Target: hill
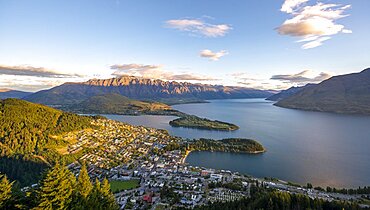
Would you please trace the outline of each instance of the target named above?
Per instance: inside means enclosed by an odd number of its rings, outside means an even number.
[[[94,96],[80,103],[73,105],[63,107],[63,109],[70,111],[79,113],[92,114],[111,114],[134,115],[140,115],[144,114],[155,115],[166,115],[177,116],[181,118],[173,120],[169,122],[170,125],[176,127],[185,127],[201,129],[217,130],[224,131],[228,131],[237,130],[238,126],[228,123],[215,120],[215,121],[210,120],[205,118],[201,118],[196,116],[187,114],[174,109],[166,104],[155,102],[146,102],[130,99],[126,97],[119,94],[111,93],[113,94],[109,94]]]
[[[317,111],[353,114],[363,114],[370,115],[370,68],[368,68],[359,73],[336,76],[324,81],[317,85],[305,88],[297,93],[274,104],[281,107],[306,110]]]
[[[157,112],[159,113],[163,112],[164,113],[167,111],[171,111],[172,109],[171,107],[165,104],[156,102],[146,102],[135,100],[130,99],[126,97],[116,93],[109,93],[109,94],[94,96],[87,99],[78,104],[69,106],[67,110],[79,113],[109,114],[123,114],[130,115],[147,114],[151,113],[152,114]]]
[[[22,98],[27,96],[33,93],[30,92],[27,92],[14,90],[8,89],[0,89],[0,99],[13,98]]]
[[[75,130],[78,130],[90,127],[90,118],[77,115],[71,113],[67,113],[41,105],[32,103],[17,99],[7,99],[3,100],[0,100],[0,132],[1,154],[36,154],[42,151],[46,145],[57,144],[57,142],[51,136]]]
[[[267,91],[266,91],[240,87],[232,87],[216,85],[195,84],[184,82],[166,81],[140,78],[129,76],[123,76],[123,77],[107,79],[93,79],[86,82],[78,83],[66,83],[48,90],[43,90],[26,97],[25,100],[48,105],[61,105],[76,104],[91,97],[111,93],[115,93],[132,99],[143,100],[149,100],[158,101],[170,104],[180,103],[197,102],[204,100],[213,99],[249,98],[265,98],[273,94]]]
[[[286,98],[291,96],[302,90],[307,87],[309,87],[314,85],[316,84],[306,84],[308,85],[297,87],[292,87],[286,90],[283,90],[278,93],[271,96],[267,98],[266,99],[266,100],[275,101],[279,101]]]
[[[20,180],[24,183],[34,183],[33,181],[37,180],[41,172],[48,164],[61,159],[67,159],[71,157],[65,156],[61,157],[54,147],[68,143],[61,139],[56,139],[55,135],[91,127],[93,126],[90,124],[91,118],[64,112],[41,105],[35,104],[18,99],[5,99],[0,101],[0,168],[2,173],[8,174],[10,178]]]

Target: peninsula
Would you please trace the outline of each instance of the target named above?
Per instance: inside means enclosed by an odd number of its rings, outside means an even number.
[[[208,130],[230,131],[234,131],[240,128],[236,125],[229,123],[216,120],[212,120],[205,118],[201,118],[194,115],[187,115],[171,121],[170,120],[169,124],[174,127],[181,127],[194,128]]]
[[[119,94],[112,93],[92,97],[74,105],[66,105],[59,108],[65,111],[67,111],[84,114],[107,114],[130,115],[155,115],[176,116],[180,118],[168,122],[172,127],[185,127],[190,128],[211,130],[228,131],[232,131],[240,128],[236,125],[225,122],[203,118],[194,115],[190,115],[174,109],[170,106],[159,102],[134,100]]]
[[[187,150],[190,151],[208,151],[221,152],[244,153],[257,154],[266,152],[266,150],[263,146],[263,145],[256,141],[251,139],[237,138],[229,138],[220,140],[206,139],[203,138],[189,142]]]

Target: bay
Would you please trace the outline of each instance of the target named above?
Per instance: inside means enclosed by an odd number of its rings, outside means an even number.
[[[235,99],[231,100],[212,100],[208,103],[175,105],[174,108],[189,114],[233,123],[239,126],[239,130],[230,132],[201,130],[195,129],[171,127],[168,122],[177,117],[167,116],[133,116],[105,115],[111,119],[118,120],[132,124],[159,128],[168,130],[170,134],[187,138],[208,138],[219,139],[231,137],[252,138],[262,143],[267,150],[264,154],[255,155],[214,152],[192,152],[185,161],[192,165],[236,171],[258,177],[273,177],[302,184],[309,182],[316,186],[351,187],[365,186],[370,185],[370,117],[366,116],[346,115],[327,113],[302,111],[277,107],[272,102],[261,99]]]

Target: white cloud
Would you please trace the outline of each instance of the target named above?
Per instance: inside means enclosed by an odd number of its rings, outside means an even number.
[[[302,49],[309,49],[317,47],[322,45],[324,41],[331,39],[330,37],[322,37],[315,39],[306,43],[303,46],[302,44]]]
[[[43,67],[38,67],[27,65],[0,65],[0,88],[4,88],[20,90],[29,91],[34,91],[48,88],[65,83],[65,82],[82,81],[86,79],[87,77],[83,75],[63,73]]]
[[[53,70],[42,67],[36,67],[28,65],[19,65],[15,66],[3,65],[0,64],[0,75],[13,75],[26,76],[45,77],[54,78],[75,77],[81,77],[81,75],[60,73]]]
[[[308,83],[318,83],[324,80],[328,79],[334,75],[328,72],[324,72],[318,73],[314,71],[310,70],[306,70],[298,73],[288,74],[273,75],[269,77],[268,75],[263,75],[265,76],[259,75],[254,74],[252,75],[244,72],[234,73],[227,76],[231,76],[231,80],[238,85],[250,88],[260,89],[267,90],[282,90],[287,89],[293,86],[302,86]]]
[[[319,2],[312,6],[306,6],[302,7],[302,3],[310,2],[307,0],[286,0],[282,6],[281,11],[285,12],[292,15],[292,17],[284,22],[281,26],[277,28],[278,33],[282,35],[287,35],[301,38],[298,42],[308,42],[301,47],[304,49],[308,49],[320,46],[324,43],[323,42],[331,38],[330,36],[342,33],[348,34],[353,32],[350,30],[345,28],[343,25],[336,23],[336,20],[349,16],[343,13],[351,6],[349,5],[342,6],[337,4],[326,4]]]
[[[285,0],[285,1],[282,6],[281,9],[282,12],[291,13],[292,13],[294,9],[300,5],[309,1],[310,0]]]
[[[231,79],[236,85],[245,87],[249,88],[265,90],[281,90],[286,89],[290,87],[290,84],[283,83],[279,81],[270,80],[270,78],[268,77],[263,76],[259,75],[251,75],[247,73],[243,72],[236,72],[238,73],[234,73],[227,75],[232,77],[231,78]]]
[[[206,49],[200,52],[200,56],[205,58],[209,58],[208,59],[213,61],[217,61],[222,57],[228,54],[229,53],[225,50],[222,50],[218,52],[214,52],[210,50]]]
[[[117,76],[122,76],[126,75],[146,78],[151,79],[171,80],[186,81],[208,81],[215,80],[215,78],[208,76],[197,74],[186,72],[176,73],[169,71],[164,70],[162,65],[154,65],[132,64],[123,64],[121,65],[112,65],[111,68],[112,69],[116,71],[112,73],[112,75]]]
[[[220,37],[224,36],[232,29],[230,25],[226,24],[212,24],[208,23],[203,20],[199,19],[173,19],[175,20],[170,20],[166,21],[166,26],[170,28],[176,29],[181,31],[185,31],[191,33],[191,34],[200,35],[207,37]]]
[[[30,91],[32,92],[41,90],[42,89],[48,89],[55,86],[60,85],[66,82],[81,82],[87,79],[86,78],[70,77],[59,78],[57,77],[43,77],[24,75],[1,75],[0,78],[0,88],[15,89],[15,90]]]
[[[308,83],[318,83],[324,80],[331,78],[333,75],[333,74],[326,72],[322,72],[318,74],[310,70],[304,70],[304,71],[294,74],[293,74],[273,75],[270,79],[273,80],[277,80],[289,83],[301,85],[304,85]]]

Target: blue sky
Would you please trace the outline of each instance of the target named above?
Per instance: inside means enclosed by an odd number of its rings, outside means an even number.
[[[0,0],[0,88],[11,88],[25,90],[35,90],[47,88],[69,81],[82,81],[94,77],[105,78],[127,74],[162,79],[232,85],[239,85],[267,89],[280,89],[309,82],[318,82],[333,75],[357,72],[369,66],[370,38],[370,1],[366,0],[347,1],[337,0],[312,1],[308,0],[219,0],[215,1],[203,0],[69,0],[60,1],[40,0]],[[312,41],[297,42],[306,38]]]

